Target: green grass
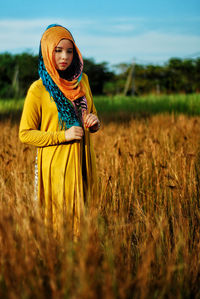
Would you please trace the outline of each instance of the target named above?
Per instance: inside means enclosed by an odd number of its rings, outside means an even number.
[[[135,114],[141,114],[145,113],[149,114],[170,113],[181,113],[189,115],[200,115],[200,94],[181,95],[177,94],[178,95],[150,95],[138,97],[129,97],[117,96],[112,98],[106,97],[95,97],[94,99],[97,110],[100,113],[104,113],[108,114],[118,112],[123,112]]]
[[[95,105],[99,114],[103,115],[107,115],[117,113],[142,114],[148,114],[171,113],[181,113],[189,115],[200,115],[200,94],[191,94],[189,95],[179,94],[176,95],[151,95],[136,97],[131,97],[117,96],[113,97],[99,96],[95,96],[94,99]],[[24,99],[0,99],[0,115],[7,115],[21,112],[23,107]]]
[[[22,111],[24,102],[24,99],[0,99],[0,114],[4,114],[17,112]]]

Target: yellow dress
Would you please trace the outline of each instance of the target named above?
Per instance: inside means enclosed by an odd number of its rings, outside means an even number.
[[[95,196],[96,192],[96,179],[95,156],[89,130],[85,129],[83,141],[66,142],[65,137],[65,131],[59,129],[58,111],[55,103],[46,90],[40,78],[32,84],[27,94],[25,101],[19,129],[19,137],[21,142],[38,147],[37,161],[38,171],[38,184],[37,188],[38,200],[44,214],[45,223],[52,223],[54,228],[58,230],[59,224],[66,220],[71,224],[75,233],[79,233],[80,221],[84,218],[85,210],[85,203]],[[81,81],[84,89],[88,107],[88,113],[92,113],[96,114],[96,110],[93,101],[88,81],[87,75],[83,74]]]

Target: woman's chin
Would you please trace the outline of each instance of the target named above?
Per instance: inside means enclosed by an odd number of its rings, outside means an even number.
[[[63,67],[60,67],[56,70],[63,71],[64,71],[69,67],[67,66]]]

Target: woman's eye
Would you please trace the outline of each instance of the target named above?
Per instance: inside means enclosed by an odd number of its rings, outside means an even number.
[[[61,49],[55,49],[55,51],[56,53],[61,52]]]
[[[68,50],[67,53],[69,53],[69,54],[74,52],[72,51],[74,50]]]

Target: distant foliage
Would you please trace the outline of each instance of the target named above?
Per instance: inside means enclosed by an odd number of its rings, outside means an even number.
[[[105,62],[98,64],[95,63],[94,60],[90,59],[84,59],[84,72],[88,75],[91,89],[93,94],[100,95],[104,93],[104,85],[113,80],[114,80],[114,73],[110,71],[109,72],[108,64]]]
[[[38,78],[37,65],[38,57],[28,53],[24,53],[15,55],[12,55],[8,53],[0,54],[0,97],[3,98],[20,97],[25,95],[31,83]]]
[[[25,95],[29,87],[32,82],[38,79],[38,55],[35,56],[29,53],[25,53],[14,55],[7,53],[3,53],[5,54],[0,54],[0,98],[6,98],[21,97]],[[115,73],[109,71],[107,63],[103,63],[97,64],[91,59],[84,59],[84,72],[88,75],[91,87],[93,94],[103,94],[103,88],[105,83],[113,79]]]
[[[132,72],[131,73],[132,65],[122,63],[115,66],[117,71],[115,72],[110,70],[108,63],[104,62],[100,63],[95,63],[94,59],[84,59],[84,72],[88,75],[92,92],[95,95],[112,95],[124,94],[126,85],[128,95],[140,95],[152,93],[160,94],[187,93],[193,93],[200,92],[200,58],[194,59],[187,59],[171,58],[164,66],[144,65],[135,64]],[[17,98],[25,96],[26,93],[30,85],[33,81],[38,79],[38,56],[27,53],[13,55],[9,53],[0,54],[0,98]]]
[[[200,92],[200,58],[194,59],[187,59],[171,58],[164,66],[146,65],[147,66],[137,64],[134,66],[134,70],[130,86],[128,92],[130,95],[133,90],[135,95],[153,93],[159,94],[188,93],[193,93]],[[131,65],[129,65],[126,70],[118,75],[118,80],[123,80],[125,82],[131,67]],[[123,92],[123,85],[120,90],[120,92]],[[119,87],[120,84],[115,84]]]

